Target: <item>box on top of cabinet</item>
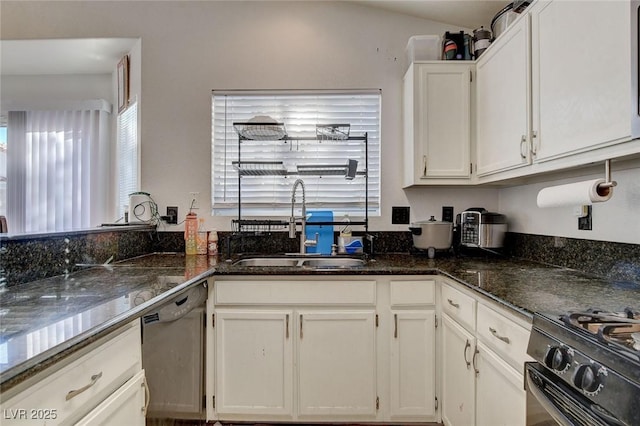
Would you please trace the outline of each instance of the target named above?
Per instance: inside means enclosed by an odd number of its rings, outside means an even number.
[[[442,59],[442,39],[440,35],[416,35],[411,37],[410,37],[406,48],[407,66],[413,62],[418,61],[425,61],[438,60]]]

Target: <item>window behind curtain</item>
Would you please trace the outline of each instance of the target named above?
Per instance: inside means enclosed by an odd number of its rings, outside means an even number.
[[[138,191],[138,180],[139,175],[138,170],[139,165],[137,119],[137,102],[133,102],[129,107],[118,116],[118,152],[117,156],[118,160],[118,213],[122,218],[125,212],[125,208],[129,203],[129,194]]]
[[[7,212],[6,207],[6,196],[7,174],[7,170],[6,166],[7,162],[7,129],[6,124],[1,123],[0,126],[0,216],[6,216]]]
[[[238,173],[231,162],[238,160],[239,150],[238,136],[233,127],[233,122],[246,122],[257,116],[268,116],[285,124],[288,136],[295,140],[283,141],[243,141],[240,147],[241,161],[284,161],[288,171],[295,170],[297,165],[345,165],[350,158],[358,161],[358,173],[365,170],[365,146],[363,141],[295,141],[296,137],[315,137],[317,124],[350,124],[350,135],[357,136],[368,135],[368,183],[369,215],[378,215],[380,194],[380,113],[381,95],[379,90],[360,90],[356,91],[307,91],[303,92],[245,91],[213,91],[212,102],[212,211],[215,215],[237,215],[238,189]],[[305,181],[307,207],[331,209],[336,214],[348,213],[354,216],[364,216],[365,200],[365,178],[361,175],[349,181],[342,176],[299,176],[292,174],[286,176],[276,176],[242,177],[241,191],[243,216],[290,215],[291,189],[294,181],[299,177]]]
[[[7,135],[7,218],[9,230],[13,233],[62,231],[92,227],[101,223],[105,213],[108,178],[109,105],[103,101],[86,101],[79,109],[26,111],[9,111]]]

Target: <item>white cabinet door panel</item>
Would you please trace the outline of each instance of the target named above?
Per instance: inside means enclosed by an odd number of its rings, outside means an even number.
[[[444,424],[450,426],[460,426],[475,425],[475,374],[472,362],[475,345],[475,337],[461,326],[447,316],[443,314],[442,353],[442,361],[443,379],[442,388],[443,396],[442,419]]]
[[[226,413],[273,416],[279,418],[292,418],[292,337],[290,321],[292,317],[290,311],[267,311],[217,310],[216,315],[216,410],[222,419]]]
[[[526,422],[526,393],[524,389],[523,376],[502,360],[486,346],[479,342],[476,363],[479,373],[476,380],[477,399],[476,404],[477,410],[476,425],[504,426],[524,426]]]
[[[529,21],[527,16],[509,28],[508,32],[502,35],[490,49],[482,55],[477,64],[476,101],[476,124],[477,136],[476,151],[478,177],[529,164],[529,145],[530,125],[529,116],[530,94]]]
[[[391,419],[406,417],[434,418],[435,413],[435,311],[394,311],[393,314],[391,354]]]
[[[344,416],[351,415],[376,417],[376,374],[375,313],[372,309],[364,311],[300,311],[298,317],[298,410],[300,417]]]
[[[630,120],[629,86],[631,79],[629,1],[589,1],[577,3],[556,0],[549,2],[541,2],[532,9],[533,117],[533,129],[538,132],[539,145],[536,149],[536,161],[544,161],[610,144],[618,139],[630,136],[631,131]]]

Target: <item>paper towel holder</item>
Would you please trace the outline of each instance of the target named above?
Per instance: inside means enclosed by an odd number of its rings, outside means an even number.
[[[605,162],[605,182],[598,184],[597,190],[599,195],[604,196],[608,195],[613,187],[617,186],[617,182],[611,179],[611,159],[607,159]]]

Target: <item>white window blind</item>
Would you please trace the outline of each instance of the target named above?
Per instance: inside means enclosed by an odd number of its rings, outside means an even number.
[[[9,111],[7,151],[7,220],[11,233],[61,231],[92,227],[100,223],[104,214],[108,180],[108,125],[110,105],[103,101],[88,101],[80,105],[83,109],[21,111]]]
[[[118,151],[117,155],[118,169],[118,213],[122,218],[129,203],[129,194],[139,191],[139,159],[137,121],[137,102],[132,102],[129,107],[118,116]]]
[[[0,122],[0,216],[6,216],[6,196],[7,174],[7,127]]]
[[[290,215],[291,191],[295,179],[302,178],[305,182],[307,208],[332,210],[336,214],[348,214],[352,216],[364,216],[367,194],[369,215],[379,215],[380,183],[380,115],[381,95],[379,90],[337,91],[275,92],[213,91],[212,102],[212,211],[214,215],[237,215],[238,191],[241,189],[242,216]],[[249,121],[256,116],[268,116],[285,125],[290,141],[275,141],[244,140],[240,144],[232,123]],[[243,162],[260,161],[282,161],[288,173],[278,176],[243,176],[239,186],[238,172],[232,165],[240,157]],[[328,175],[297,175],[298,166],[318,166],[347,164],[349,160],[356,160],[358,175],[353,179]],[[361,140],[295,140],[316,136],[316,124],[350,124],[350,136],[368,136],[367,145]],[[368,186],[364,176],[365,168],[368,176]]]

